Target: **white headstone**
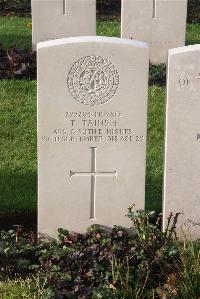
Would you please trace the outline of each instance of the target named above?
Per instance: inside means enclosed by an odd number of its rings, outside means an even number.
[[[167,98],[166,123],[165,160],[164,183],[164,228],[166,225],[167,218],[171,212],[176,213],[180,213],[178,224],[178,230],[181,235],[182,230],[194,237],[200,237],[200,45],[184,47],[169,50],[168,73]]]
[[[166,63],[167,61],[168,49],[183,46],[185,45],[186,19],[187,9],[187,0],[122,0],[122,28],[121,33],[122,37],[144,41],[148,43],[150,51],[150,60],[153,64]]]
[[[115,38],[99,37],[78,37],[46,42],[38,44],[38,129],[39,193],[39,233],[55,237],[58,228],[63,227],[73,231],[84,232],[88,226],[96,223],[110,227],[114,225],[130,226],[130,222],[125,215],[129,206],[134,203],[138,209],[144,209],[145,169],[146,128],[148,72],[148,48],[146,44],[140,42]]]
[[[36,50],[36,44],[39,42],[55,39],[77,36],[88,35],[96,35],[96,0],[31,0],[32,4],[32,39],[33,49]]]

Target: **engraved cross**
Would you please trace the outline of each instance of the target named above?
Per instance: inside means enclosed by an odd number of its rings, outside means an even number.
[[[157,0],[153,0],[153,9],[152,18],[155,19],[156,18],[157,4]]]
[[[74,176],[86,176],[91,177],[91,186],[90,205],[90,215],[89,219],[95,219],[95,211],[96,193],[96,178],[99,177],[117,177],[117,170],[113,171],[107,172],[106,171],[100,172],[96,170],[96,154],[97,148],[95,147],[91,147],[91,171],[81,172],[77,172],[70,170],[70,178]]]
[[[69,0],[63,0],[63,14],[67,14],[67,1]]]

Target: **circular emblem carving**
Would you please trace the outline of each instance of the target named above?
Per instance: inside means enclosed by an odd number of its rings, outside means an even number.
[[[73,98],[77,100],[80,103],[91,106],[100,105],[107,103],[115,94],[118,88],[119,84],[119,74],[115,66],[107,59],[103,58],[99,56],[87,56],[77,61],[71,68],[68,75],[67,79],[67,83],[69,91]]]

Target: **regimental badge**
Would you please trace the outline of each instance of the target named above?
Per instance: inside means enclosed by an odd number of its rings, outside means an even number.
[[[119,74],[115,66],[107,59],[100,56],[87,56],[80,59],[74,63],[70,70],[68,74],[67,81],[68,88],[70,93],[74,99],[83,104],[92,106],[96,106],[104,104],[111,100],[114,96],[119,86]]]

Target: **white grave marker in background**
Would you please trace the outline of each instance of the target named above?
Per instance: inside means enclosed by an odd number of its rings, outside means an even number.
[[[200,237],[200,45],[194,45],[170,50],[169,54],[168,69],[167,99],[166,122],[165,153],[164,188],[164,200],[163,204],[164,212],[164,228],[166,225],[167,218],[171,212],[176,213],[181,213],[179,217],[178,228],[179,234],[182,229],[193,237]]]
[[[155,64],[166,63],[167,59],[168,49],[186,45],[185,44],[186,21],[187,7],[187,0],[122,0],[122,28],[121,33],[122,37],[144,41],[148,43],[150,50],[150,61]]]
[[[74,36],[89,35],[96,35],[96,0],[32,0],[32,41],[34,51],[38,42]]]
[[[145,177],[146,123],[147,111],[148,75],[149,58],[147,45],[140,42],[116,38],[96,37],[78,37],[45,42],[38,44],[38,146],[39,186],[38,190],[39,200],[39,232],[55,238],[59,227],[83,233],[89,225],[97,223],[110,227],[114,225],[130,226],[130,222],[125,215],[129,206],[134,203],[138,209],[144,209]]]

